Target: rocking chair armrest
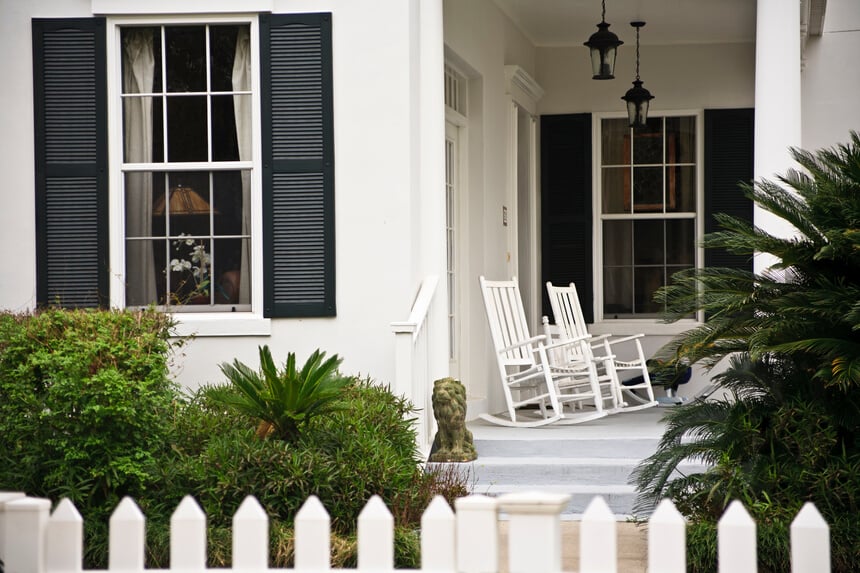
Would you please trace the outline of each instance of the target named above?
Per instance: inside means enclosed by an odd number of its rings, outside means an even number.
[[[502,353],[533,344],[541,341],[545,339],[545,335],[537,335],[531,337],[527,339],[522,340],[511,345],[498,350],[498,353]]]
[[[636,334],[613,339],[605,341],[610,345],[626,342],[644,337],[644,334]]]
[[[551,350],[562,347],[572,344],[591,339],[593,335],[587,334],[571,338],[561,339],[556,342],[553,342],[549,344],[545,344],[544,347],[547,350]]]

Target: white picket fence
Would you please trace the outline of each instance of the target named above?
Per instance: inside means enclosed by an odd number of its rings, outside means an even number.
[[[567,503],[569,495],[533,492],[502,495],[498,499],[474,494],[455,501],[456,514],[439,496],[428,506],[421,520],[421,572],[495,573],[499,571],[499,516],[508,520],[508,570],[512,573],[556,573],[562,571],[562,535],[560,514]],[[0,556],[5,564],[5,573],[77,573],[82,571],[83,521],[75,506],[64,498],[51,513],[49,500],[0,491]],[[580,573],[617,573],[617,542],[616,519],[603,499],[597,496],[583,515],[580,530]],[[194,499],[187,495],[171,517],[170,572],[177,573],[206,571],[206,517]],[[252,573],[268,571],[268,516],[255,498],[249,495],[233,517],[233,551],[232,572]],[[358,518],[358,570],[389,573],[394,570],[393,517],[380,498],[371,497]],[[685,573],[685,520],[667,499],[654,512],[648,524],[648,571],[652,573]],[[718,525],[718,573],[756,573],[756,526],[742,505],[735,500],[729,507]],[[144,571],[145,517],[131,498],[125,498],[110,517],[109,571],[127,573]],[[295,517],[295,572],[330,571],[329,516],[317,497],[309,498]],[[825,573],[830,571],[829,528],[813,505],[806,503],[791,525],[792,573]]]

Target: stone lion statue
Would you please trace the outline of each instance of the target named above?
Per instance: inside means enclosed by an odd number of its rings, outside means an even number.
[[[435,381],[432,395],[432,406],[438,426],[430,458],[430,462],[463,462],[472,461],[478,457],[474,446],[472,433],[466,428],[465,420],[466,414],[466,393],[465,388],[461,382],[450,377],[440,379]]]

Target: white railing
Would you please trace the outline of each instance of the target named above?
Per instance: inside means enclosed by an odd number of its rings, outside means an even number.
[[[432,365],[433,354],[430,349],[432,341],[429,317],[438,297],[435,296],[438,279],[436,275],[430,275],[422,281],[407,321],[390,323],[395,336],[395,378],[392,390],[395,394],[408,397],[418,410],[416,424],[418,447],[425,456],[429,453],[435,430],[435,420],[432,412],[431,401],[433,380]]]
[[[421,519],[421,569],[412,571],[459,573],[499,573],[499,553],[499,515],[506,514],[508,526],[507,570],[511,573],[557,573],[562,571],[562,532],[560,515],[570,495],[523,492],[492,498],[475,494],[455,501],[456,514],[441,497],[434,498]],[[75,506],[65,499],[50,513],[50,500],[0,492],[0,557],[5,563],[5,573],[78,573],[82,571],[83,521]],[[247,497],[233,516],[232,547],[232,569],[220,570],[226,573],[265,572],[269,566],[269,525],[266,513],[253,496]],[[583,515],[579,534],[579,573],[617,573],[617,542],[616,519],[603,499],[596,496]],[[170,571],[185,573],[206,571],[206,517],[194,499],[187,495],[171,516]],[[380,498],[373,496],[358,517],[358,571],[394,572],[393,517]],[[292,571],[309,573],[330,570],[330,518],[318,498],[310,497],[295,516],[295,562]],[[144,572],[145,517],[131,498],[126,498],[117,507],[109,520],[109,572]],[[685,520],[668,500],[654,511],[648,525],[648,572],[685,573]],[[756,573],[756,526],[740,502],[733,501],[718,524],[719,573]],[[826,573],[830,571],[829,529],[814,506],[807,502],[791,525],[792,573]]]

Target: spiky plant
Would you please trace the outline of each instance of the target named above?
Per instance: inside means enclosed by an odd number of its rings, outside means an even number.
[[[259,373],[236,359],[231,363],[221,363],[220,368],[237,392],[216,392],[213,397],[224,404],[261,421],[256,433],[262,438],[271,436],[291,442],[298,437],[301,427],[314,417],[338,409],[343,387],[349,383],[350,378],[339,375],[338,368],[342,361],[336,354],[325,360],[325,352],[314,351],[299,371],[296,367],[295,353],[289,353],[283,370],[279,371],[267,345],[259,348],[260,366]]]
[[[744,187],[744,192],[762,209],[791,224],[796,232],[790,237],[775,236],[744,221],[723,214],[716,217],[724,230],[705,236],[705,248],[718,247],[750,257],[763,255],[776,263],[759,274],[737,269],[712,268],[680,272],[656,296],[667,307],[670,322],[704,310],[707,322],[673,339],[656,354],[666,364],[688,361],[710,368],[727,358],[728,369],[711,380],[727,391],[727,399],[695,402],[667,414],[667,430],[655,454],[638,466],[633,478],[639,489],[638,510],[648,510],[663,497],[670,497],[693,522],[711,528],[731,499],[740,499],[762,524],[787,536],[788,523],[804,501],[813,501],[832,527],[834,571],[849,571],[859,557],[860,509],[860,136],[852,131],[849,143],[813,153],[793,149],[792,155],[800,167],[774,180]],[[763,571],[788,570],[785,546],[759,546],[761,558],[769,560]],[[683,475],[684,461],[703,461],[708,469]],[[693,572],[708,569],[692,565]]]

